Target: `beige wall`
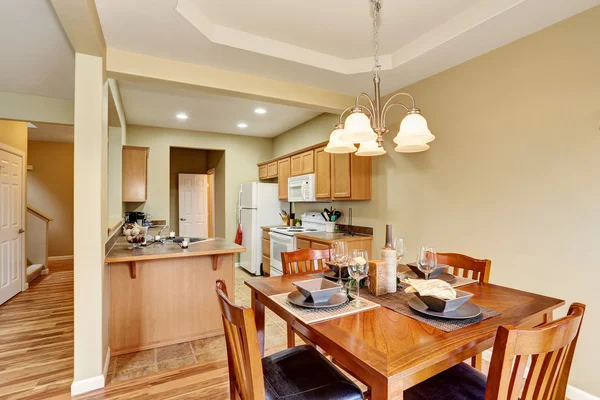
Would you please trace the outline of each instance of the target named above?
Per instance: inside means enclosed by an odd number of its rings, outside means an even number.
[[[219,170],[224,170],[224,213],[225,227],[217,226],[216,231],[217,235],[224,233],[224,237],[230,240],[234,240],[237,218],[237,206],[239,187],[241,183],[258,180],[258,170],[256,164],[271,157],[272,151],[272,140],[264,138],[163,128],[128,125],[127,134],[127,144],[132,145],[149,147],[148,182],[148,199],[146,203],[133,205],[136,210],[148,212],[156,219],[170,219],[169,200],[169,157],[170,147],[181,147],[218,150],[224,150],[224,165],[217,159],[207,161],[217,163],[216,187],[219,187]],[[216,203],[216,214],[219,221],[220,205]],[[130,210],[132,205],[128,205]]]
[[[122,201],[122,147],[124,135],[126,127],[116,127],[110,126],[108,132],[108,153],[107,157],[108,179],[107,188],[108,198],[107,202],[108,228],[111,229],[123,219],[124,211],[124,204]]]
[[[182,148],[171,147],[170,152],[169,197],[170,209],[169,213],[170,217],[169,220],[170,230],[179,234],[179,217],[178,176],[180,173],[201,174],[205,174],[207,170],[207,151],[203,150]]]
[[[70,143],[32,142],[28,142],[28,164],[33,166],[33,171],[28,171],[27,180],[27,204],[41,211],[53,219],[49,224],[48,253],[49,257],[73,255],[73,178],[74,146]]]
[[[27,122],[14,121],[10,120],[4,120],[0,119],[0,142],[17,149],[22,151],[27,155]]]
[[[353,208],[355,224],[375,227],[375,248],[383,244],[385,223],[393,223],[395,234],[404,236],[410,248],[406,260],[414,260],[418,245],[433,244],[440,251],[455,251],[493,260],[491,282],[565,299],[568,304],[575,301],[586,303],[588,308],[571,376],[571,385],[598,396],[600,392],[596,369],[599,353],[595,339],[600,328],[600,299],[597,294],[597,282],[600,277],[600,247],[597,242],[600,217],[599,155],[600,83],[598,72],[600,61],[600,6],[589,11],[406,88],[416,99],[437,138],[428,152],[410,155],[394,153],[390,135],[384,143],[389,154],[373,159],[373,201],[336,204],[345,211],[350,204]],[[328,123],[313,132],[313,143],[323,140],[332,130]],[[274,155],[289,152],[289,145],[278,138],[274,142]],[[306,144],[309,139],[286,133],[287,140]],[[555,314],[564,315],[565,307]]]

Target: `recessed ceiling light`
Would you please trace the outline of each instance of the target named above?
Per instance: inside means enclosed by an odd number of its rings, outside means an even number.
[[[177,115],[176,113],[176,118],[181,119],[179,120],[184,120],[188,119],[188,115],[184,113],[178,113]]]
[[[257,108],[253,111],[257,114],[263,114],[267,113],[267,110],[263,108]]]
[[[240,128],[247,128],[248,126],[248,124],[243,122],[241,122],[237,124],[237,127]]]

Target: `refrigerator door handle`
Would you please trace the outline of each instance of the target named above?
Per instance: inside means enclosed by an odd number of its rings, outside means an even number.
[[[242,207],[241,202],[242,190],[242,186],[240,186],[240,190],[238,194],[238,220],[240,224],[241,222],[241,213]]]

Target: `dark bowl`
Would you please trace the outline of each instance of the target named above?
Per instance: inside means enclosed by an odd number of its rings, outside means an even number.
[[[429,278],[427,279],[434,279],[436,278],[450,266],[447,265],[439,264],[436,269],[429,274]],[[425,275],[418,267],[416,263],[417,262],[414,262],[406,264],[418,277],[418,278],[425,279]]]
[[[335,277],[339,277],[340,272],[340,268],[341,268],[342,272],[341,278],[347,278],[349,277],[348,268],[347,266],[339,266],[338,264],[327,261],[329,262],[324,263],[334,272],[335,276]]]
[[[473,295],[473,293],[457,290],[456,291],[457,296],[456,299],[448,300],[443,300],[436,297],[430,296],[421,296],[417,293],[414,294],[432,310],[438,312],[447,312],[454,311],[469,300]]]

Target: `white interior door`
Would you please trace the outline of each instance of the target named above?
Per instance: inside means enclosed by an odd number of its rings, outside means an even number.
[[[22,218],[23,206],[23,157],[13,154],[0,149],[0,305],[21,291],[24,267],[23,252]]]
[[[179,174],[179,235],[183,237],[191,237],[208,238],[208,192],[207,175],[203,174]]]

